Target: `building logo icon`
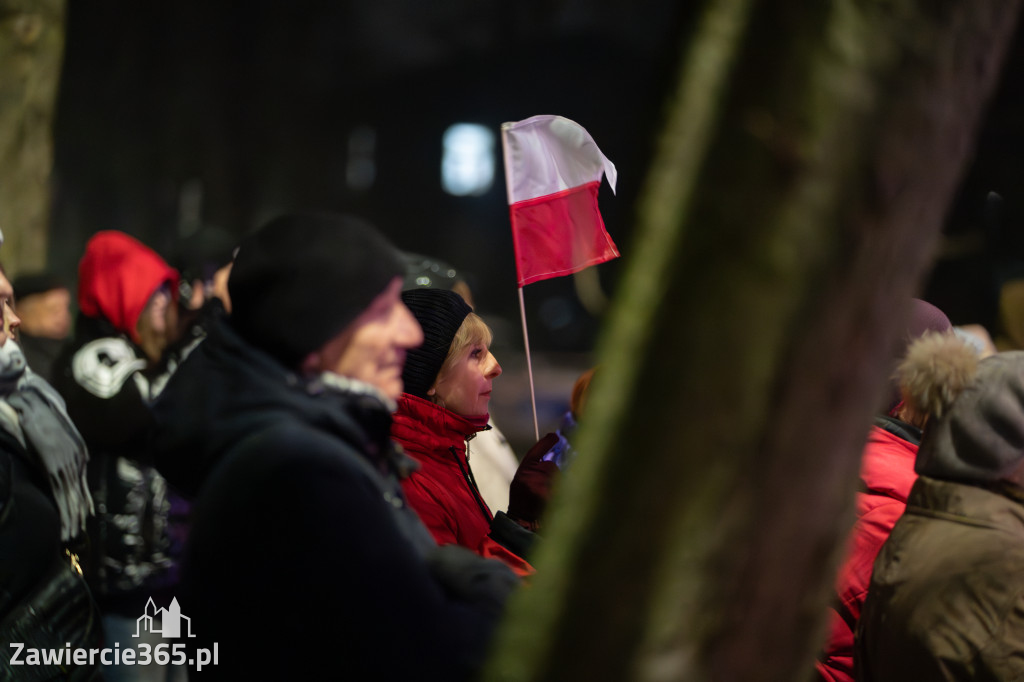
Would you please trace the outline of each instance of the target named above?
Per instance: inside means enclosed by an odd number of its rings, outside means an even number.
[[[185,625],[186,637],[196,637],[191,631],[191,619],[181,614],[181,610],[176,598],[173,598],[169,608],[163,608],[157,609],[151,597],[145,606],[144,615],[137,619],[137,629],[133,637],[140,637],[143,632],[158,634],[165,638],[177,638],[182,636],[182,620]],[[159,626],[156,625],[159,618]]]

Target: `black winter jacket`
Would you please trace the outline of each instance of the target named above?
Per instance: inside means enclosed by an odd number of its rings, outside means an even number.
[[[97,512],[88,525],[89,544],[83,555],[85,574],[103,611],[134,617],[141,616],[149,598],[166,607],[177,579],[176,566],[177,552],[172,544],[171,513],[173,494],[153,465],[150,445],[154,423],[148,405],[166,382],[168,371],[163,368],[149,371],[141,349],[103,319],[78,316],[74,341],[58,360],[53,384],[66,401],[68,413],[81,433],[89,449],[88,481]]]
[[[4,430],[0,429],[0,679],[55,679],[90,680],[100,678],[97,664],[71,665],[64,671],[50,665],[16,666],[11,660],[26,662],[29,649],[51,649],[100,647],[101,634],[100,615],[82,577],[73,569],[71,558],[61,541],[61,523],[59,513],[42,463]]]

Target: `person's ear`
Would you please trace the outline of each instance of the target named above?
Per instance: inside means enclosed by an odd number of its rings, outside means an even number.
[[[430,387],[432,388],[428,389],[427,394],[428,396],[432,396],[436,394],[436,387]]]
[[[189,310],[197,310],[201,308],[206,297],[205,284],[202,279],[196,278],[191,283],[191,299],[185,303]]]

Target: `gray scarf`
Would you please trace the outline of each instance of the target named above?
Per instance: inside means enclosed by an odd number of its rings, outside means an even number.
[[[38,456],[46,470],[52,493],[60,512],[62,541],[67,542],[85,530],[86,518],[94,512],[93,503],[86,481],[86,468],[88,453],[83,439],[67,414],[63,399],[48,383],[29,368],[19,346],[9,338],[0,348],[0,427],[16,438],[29,452]]]

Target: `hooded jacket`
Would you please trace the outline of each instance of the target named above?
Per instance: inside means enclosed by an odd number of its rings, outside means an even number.
[[[79,311],[73,341],[58,361],[53,384],[66,400],[68,413],[80,431],[91,453],[87,476],[97,511],[88,528],[89,548],[83,554],[85,574],[104,612],[137,618],[151,595],[159,605],[166,606],[166,595],[176,581],[175,557],[180,548],[173,546],[170,530],[172,497],[164,479],[153,469],[150,442],[152,422],[148,406],[167,379],[167,367],[152,369],[138,343],[137,322],[149,299],[164,283],[176,292],[177,274],[155,252],[124,233],[113,231],[98,232],[89,242],[79,266]]]
[[[921,477],[913,488],[906,511],[879,554],[859,625],[856,663],[859,681],[1024,680],[1024,505],[999,492],[972,485]]]
[[[916,462],[919,477],[908,498],[906,510],[877,557],[857,633],[855,666],[858,680],[877,682],[901,680],[1024,680],[1024,487],[1020,476],[1024,461],[1024,352],[999,353],[978,363],[976,377],[955,399],[949,412],[928,423]]]
[[[220,647],[220,665],[204,668],[203,679],[297,679],[462,680],[479,666],[506,597],[518,582],[506,567],[457,548],[439,548],[406,502],[397,478],[411,463],[397,452],[389,438],[390,410],[373,387],[328,374],[315,378],[301,377],[246,341],[226,322],[215,320],[206,339],[184,361],[153,408],[158,424],[158,464],[173,484],[195,497],[179,602],[197,634],[194,647]]]
[[[816,664],[819,679],[852,682],[854,673],[854,641],[856,628],[871,577],[873,563],[881,547],[904,510],[907,498],[916,479],[915,461],[922,434],[919,428],[891,416],[877,417],[862,458],[860,488],[856,498],[857,519],[848,539],[847,553],[836,579],[836,597],[830,612],[829,637]],[[898,411],[911,419],[924,421],[945,414],[956,397],[973,379],[977,371],[978,353],[950,332],[926,331],[908,344],[894,378],[902,398]],[[916,318],[929,311],[945,319],[935,308],[918,300]]]
[[[429,401],[407,393],[400,396],[391,431],[392,437],[420,467],[401,483],[411,505],[439,544],[457,544],[468,548],[485,557],[499,558],[521,575],[532,573],[533,569],[528,563],[490,537],[493,516],[477,488],[470,465],[470,443],[478,432],[487,428],[486,423],[477,424]]]
[[[907,498],[917,476],[913,469],[921,434],[919,429],[890,417],[879,417],[872,428],[862,458],[860,477],[861,489],[856,496],[857,519],[848,541],[847,555],[838,572],[836,583],[836,600],[829,612],[829,635],[817,666],[819,679],[852,682],[855,629],[867,591],[875,558],[905,508]]]
[[[78,304],[83,316],[107,320],[119,334],[123,334],[136,344],[140,342],[137,327],[138,320],[149,300],[159,287],[167,283],[174,293],[178,288],[178,273],[153,251],[130,236],[119,231],[100,231],[91,238],[79,266]]]

